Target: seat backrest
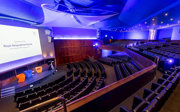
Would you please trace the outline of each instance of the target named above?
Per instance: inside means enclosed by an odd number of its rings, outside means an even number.
[[[157,108],[156,105],[158,101],[159,100],[155,99],[154,100],[150,102],[148,106],[142,111],[145,112],[157,112],[156,109]]]
[[[143,100],[143,99],[137,96],[134,96],[133,102],[132,109],[135,109]]]
[[[145,88],[144,91],[143,95],[143,99],[147,98],[147,96],[148,96],[152,93],[154,93],[150,90]]]
[[[152,83],[151,88],[152,91],[155,91],[160,85],[156,83]]]
[[[31,106],[33,106],[39,103],[40,103],[40,98],[38,96],[38,98],[31,100]]]
[[[22,110],[27,108],[30,107],[30,101],[25,102],[21,103],[20,102],[19,109],[20,110]]]
[[[164,79],[168,79],[169,75],[164,74],[162,77]]]
[[[158,78],[157,82],[158,84],[162,84],[165,80],[162,78]]]

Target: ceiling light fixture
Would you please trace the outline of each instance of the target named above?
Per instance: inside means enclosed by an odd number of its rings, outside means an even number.
[[[168,16],[168,13],[165,13],[165,16]]]
[[[173,18],[170,18],[170,21],[173,21]]]
[[[161,24],[163,24],[163,21],[161,21]]]

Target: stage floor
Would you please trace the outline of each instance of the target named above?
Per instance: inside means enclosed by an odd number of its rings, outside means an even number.
[[[54,72],[55,71],[46,71],[39,74],[36,74],[32,76],[32,78],[24,80],[26,81],[21,83],[20,82],[19,84],[17,80],[6,85],[1,88],[1,98],[13,95],[18,92],[23,91],[27,89],[32,88],[43,85],[44,84],[46,84],[55,80],[65,75],[66,75],[66,71],[64,70],[60,70],[58,71],[54,73]],[[53,76],[53,72],[54,74]]]
[[[32,75],[32,77],[30,78],[25,80],[25,82],[19,83],[18,84],[18,80],[17,80],[6,85],[2,87],[2,89],[7,88],[12,86],[16,87],[14,88],[16,89],[29,85],[33,84],[33,83],[43,79],[44,78],[45,78],[53,74],[53,71],[44,71],[44,72],[37,74]]]

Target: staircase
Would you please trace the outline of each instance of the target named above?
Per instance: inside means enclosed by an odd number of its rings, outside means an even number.
[[[3,98],[14,95],[15,93],[15,87],[13,86],[11,87],[1,89],[1,98]]]

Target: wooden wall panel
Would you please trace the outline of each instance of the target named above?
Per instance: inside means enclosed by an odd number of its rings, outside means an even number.
[[[55,52],[56,60],[57,65],[61,65],[72,62],[77,62],[82,60],[86,58],[94,56],[95,58],[99,58],[101,55],[102,54],[97,54],[97,49],[93,47],[94,41],[95,40],[55,40],[54,43]]]

